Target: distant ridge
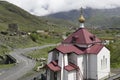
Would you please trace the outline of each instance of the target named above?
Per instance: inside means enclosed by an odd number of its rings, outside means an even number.
[[[103,27],[120,27],[120,8],[108,9],[97,9],[87,8],[85,9],[84,10],[84,14],[86,18],[86,25],[90,26]],[[77,21],[80,14],[80,11],[76,10],[72,10],[72,11],[65,12],[61,12],[49,15],[46,17],[57,19],[61,19],[68,20],[75,23],[78,23],[78,21]]]

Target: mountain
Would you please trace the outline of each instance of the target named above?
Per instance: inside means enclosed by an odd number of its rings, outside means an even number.
[[[48,22],[43,18],[36,16],[33,15],[22,9],[17,6],[5,1],[0,1],[0,31],[5,30],[8,28],[8,24],[15,23],[19,26],[20,30],[27,31],[33,31],[39,29],[45,29],[45,30],[49,28],[50,25],[46,23]],[[58,25],[57,26],[58,28]]]
[[[58,43],[56,42],[61,40],[61,37],[59,37],[59,35],[61,36],[61,32],[62,34],[63,30],[65,31],[65,28],[63,26],[55,24],[55,23],[50,20],[49,21],[44,18],[37,16],[33,15],[22,9],[17,6],[5,1],[0,1],[0,56],[3,55],[5,55],[5,53],[8,53],[6,52],[15,48],[24,47],[28,47],[41,45],[45,44],[49,43],[48,44],[53,42],[54,43]],[[10,28],[12,27],[9,28],[10,32],[5,30],[9,29],[8,28],[8,25],[14,23],[15,23],[15,27],[16,25],[17,24],[20,31],[16,32],[18,33],[14,32],[12,34],[12,31],[16,31],[17,30],[17,26],[15,30],[13,30],[14,27]],[[29,31],[32,33],[29,35],[22,35],[27,32]],[[38,32],[43,31],[43,32],[44,33],[39,34],[35,33],[35,31],[39,31]],[[45,33],[43,30],[47,31]],[[62,29],[63,27],[64,29]]]
[[[120,8],[106,9],[97,9],[87,8],[85,9],[84,10],[84,15],[86,19],[86,25],[89,26],[104,27],[120,27],[120,22],[119,24],[120,20],[120,13],[119,15],[120,11]],[[48,19],[49,18],[61,19],[71,21],[71,23],[79,24],[78,23],[78,19],[80,15],[80,11],[78,10],[74,10],[66,12],[61,12],[53,14],[47,15]]]

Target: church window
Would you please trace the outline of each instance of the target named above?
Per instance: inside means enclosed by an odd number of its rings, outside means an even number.
[[[57,72],[54,72],[54,80],[57,80]]]
[[[107,67],[107,57],[106,59],[106,69]]]
[[[69,53],[68,56],[68,63],[75,63],[74,59],[75,59],[73,54],[71,53]]]
[[[53,54],[53,60],[58,60],[59,54],[58,50],[57,52],[56,50]]]
[[[104,55],[103,58],[101,60],[101,69],[103,69],[107,68],[107,57],[106,59]]]

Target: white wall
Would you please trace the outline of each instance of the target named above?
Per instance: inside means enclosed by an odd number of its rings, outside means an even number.
[[[64,68],[64,79],[62,80],[68,80],[68,70],[67,72]]]
[[[86,61],[83,62],[83,55],[77,55],[77,67],[78,65],[83,76],[83,73],[84,65]]]
[[[110,52],[107,48],[103,47],[101,51],[98,53],[97,58],[98,63],[97,64],[98,75],[98,79],[105,78],[103,77],[109,76],[110,70]],[[102,60],[104,55],[106,59],[107,57],[107,67],[102,68],[101,63],[101,58]]]
[[[61,68],[61,80],[63,80],[63,75],[64,63],[63,59],[64,55],[63,54],[59,52],[59,55],[58,64]]]
[[[85,69],[86,65],[85,67],[86,63],[86,58],[85,60],[84,55],[77,55],[77,66],[79,66],[79,70],[80,69],[78,73],[79,73],[79,80],[83,80],[83,79],[85,76]]]
[[[58,65],[61,67],[63,67],[63,54],[59,52],[59,54]]]
[[[68,73],[68,80],[76,80],[76,70],[74,70],[69,72]]]
[[[67,66],[68,64],[68,55],[66,54],[64,54],[64,60],[63,58],[64,62],[64,66]]]
[[[60,72],[57,72],[57,80],[60,80],[61,75]]]
[[[48,68],[47,73],[47,80],[50,80],[50,70]]]
[[[49,64],[52,60],[53,52],[49,52],[51,53],[48,53],[48,59],[47,64]]]
[[[97,55],[95,54],[88,54],[88,77],[89,79],[93,79],[97,80]]]

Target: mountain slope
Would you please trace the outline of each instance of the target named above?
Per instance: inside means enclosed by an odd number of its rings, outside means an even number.
[[[40,18],[36,16],[30,14],[24,10],[12,4],[5,1],[0,1],[0,30],[6,30],[6,29],[8,25],[8,24],[13,23],[19,24],[17,25],[19,26],[21,30],[30,31],[32,31],[38,29],[47,29],[49,26],[46,21],[47,20],[45,20],[42,18]]]
[[[85,10],[84,8],[84,13],[86,20],[86,25],[88,26],[92,26],[107,27],[120,27],[120,22],[119,24],[120,20],[120,13],[119,15],[120,11],[120,8],[108,9],[98,9],[86,8]],[[78,20],[80,13],[81,12],[77,10],[74,10],[66,12],[61,12],[49,15],[47,17],[53,18],[57,19],[55,18],[60,19],[69,20],[70,21],[78,24]]]
[[[58,40],[60,39],[58,38],[52,38],[55,37],[53,36],[59,33],[60,35],[63,31],[64,30],[65,32],[65,29],[64,27],[61,26],[53,23],[53,22],[48,21],[45,19],[44,18],[32,15],[26,11],[12,4],[5,1],[0,1],[0,36],[1,37],[0,40],[0,53],[6,52],[3,50],[4,46],[5,46],[5,51],[6,49],[8,47],[13,48],[22,47],[35,46],[39,44],[43,44],[49,42],[47,43],[56,42]],[[36,39],[36,35],[39,39],[38,38],[39,42],[39,43],[32,40],[31,35],[29,37],[29,35],[25,37],[19,35],[11,36],[11,31],[10,34],[1,34],[3,32],[7,33],[6,32],[6,31],[8,28],[8,24],[12,24],[10,23],[16,23],[18,26],[20,31],[23,32],[25,31],[26,32],[30,31],[31,33],[41,29],[47,31],[49,33],[51,33],[51,35],[46,33],[46,35],[44,34],[42,35],[38,34],[34,35]],[[56,39],[55,41],[53,40]],[[63,30],[62,28],[63,28],[64,28]],[[54,35],[52,35],[53,33]],[[48,37],[45,37],[46,36]]]

